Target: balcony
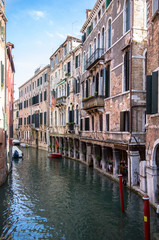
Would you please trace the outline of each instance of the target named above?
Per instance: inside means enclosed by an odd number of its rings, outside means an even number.
[[[86,62],[85,69],[88,70],[89,70],[94,66],[101,60],[104,60],[104,48],[97,48],[93,54],[87,59],[89,60],[86,60]]]
[[[91,110],[102,108],[104,107],[104,97],[102,96],[91,96],[82,100],[83,104],[83,109],[88,111]]]
[[[56,107],[58,107],[66,105],[66,96],[63,96],[56,99]]]

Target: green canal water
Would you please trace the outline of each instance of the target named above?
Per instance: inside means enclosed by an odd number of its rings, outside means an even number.
[[[23,149],[25,159],[13,162],[13,169],[12,174],[8,177],[8,181],[0,189],[0,239],[35,239],[82,240],[144,240],[144,224],[143,220],[144,216],[143,200],[139,196],[125,188],[124,189],[125,213],[121,213],[120,208],[120,199],[118,183],[114,182],[98,172],[80,163],[66,158],[59,160],[54,160],[48,159],[46,151],[40,151],[31,148],[27,149]],[[159,218],[151,207],[150,209],[151,221],[151,237],[155,232],[159,232]]]

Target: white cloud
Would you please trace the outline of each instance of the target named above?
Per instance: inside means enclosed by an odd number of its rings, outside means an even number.
[[[34,20],[38,20],[42,18],[44,18],[45,14],[45,13],[41,11],[37,11],[33,10],[29,12],[29,14]]]
[[[56,33],[57,35],[58,36],[62,38],[62,39],[66,39],[66,36],[60,33]]]
[[[46,30],[46,34],[50,37],[53,38],[55,36],[53,34],[47,31]]]

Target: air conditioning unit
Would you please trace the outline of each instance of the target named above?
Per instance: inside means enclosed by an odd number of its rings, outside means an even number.
[[[33,123],[32,126],[32,128],[35,128],[35,123]]]

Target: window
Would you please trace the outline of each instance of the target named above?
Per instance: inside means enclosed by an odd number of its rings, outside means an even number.
[[[40,113],[40,125],[44,124],[43,123],[43,113]]]
[[[85,72],[85,69],[86,65],[85,67],[86,61],[85,57],[85,53],[84,51],[83,58],[83,72]]]
[[[95,26],[97,23],[97,17],[95,17],[94,24]]]
[[[109,118],[110,120],[110,115],[108,114],[106,114],[106,122],[104,123],[106,123],[105,127],[105,131],[109,131],[109,125],[110,121]]]
[[[100,20],[101,16],[101,9],[98,13],[98,22]]]
[[[159,95],[158,91],[158,87],[159,83],[158,84],[159,73],[157,70],[156,72],[152,72],[152,75],[147,75],[146,84],[146,108],[147,114],[154,114],[159,113],[159,102],[158,98],[159,99],[158,95]]]
[[[130,79],[129,74],[130,68],[129,70],[130,66],[129,53],[129,49],[128,52],[127,50],[124,56],[124,84],[123,88],[124,86],[123,90],[126,91],[128,91],[130,87],[129,84],[130,86],[129,81],[130,81],[129,77]]]
[[[111,46],[111,19],[108,20],[107,29],[107,48],[108,50]]]
[[[76,56],[75,59],[75,68],[78,68],[80,65],[80,54]]]
[[[47,121],[46,117],[47,119],[46,113],[45,111],[44,114],[44,125],[46,125],[46,119]]]
[[[92,116],[92,131],[94,131],[94,116]]]
[[[55,65],[57,65],[57,54],[55,57]]]
[[[68,82],[67,85],[67,96],[71,95],[70,94],[70,82]]]
[[[37,86],[39,86],[39,78],[37,81]]]
[[[71,72],[71,62],[68,62],[67,65],[67,73],[70,74]]]
[[[155,14],[158,9],[159,11],[159,1],[157,0],[153,0],[152,3],[152,10],[153,16]]]
[[[40,85],[42,85],[42,77],[40,77]]]
[[[42,130],[40,133],[40,140],[42,143]]]
[[[44,76],[44,81],[45,83],[48,79],[48,75],[47,72]],[[57,77],[57,76],[56,75],[56,77]]]
[[[105,7],[107,8],[108,7],[112,0],[106,0],[105,5],[106,3]]]
[[[83,119],[81,119],[80,122],[80,130],[83,131]]]
[[[106,30],[103,28],[102,29],[102,37],[101,41],[103,42],[101,42],[102,46],[102,55],[104,52],[105,43],[104,45],[105,36],[104,31]]]
[[[103,115],[101,113],[99,116],[99,131],[103,131]]]
[[[98,49],[100,49],[100,32],[98,35]],[[98,55],[98,57],[99,57],[99,56]]]
[[[53,60],[51,60],[51,70],[53,67]]]
[[[85,118],[85,131],[89,131],[89,118]]]
[[[110,65],[108,65],[105,69],[105,98],[111,97],[110,96]]]
[[[105,5],[103,3],[102,10],[102,16],[104,14],[105,10]]]
[[[78,106],[76,106],[76,124],[80,123],[79,122],[79,113]]]
[[[67,45],[65,45],[64,50],[64,56],[68,55],[67,54]]]
[[[125,112],[120,112],[120,131],[124,131],[128,132],[129,130],[129,111],[123,111]]]
[[[44,101],[42,99],[42,93],[40,93],[40,102]]]
[[[44,101],[48,100],[47,99],[47,90],[45,90],[44,93]]]
[[[125,11],[124,12],[126,13],[124,14],[125,16],[124,22],[125,26],[125,32],[127,32],[130,28],[130,0],[125,0]]]

